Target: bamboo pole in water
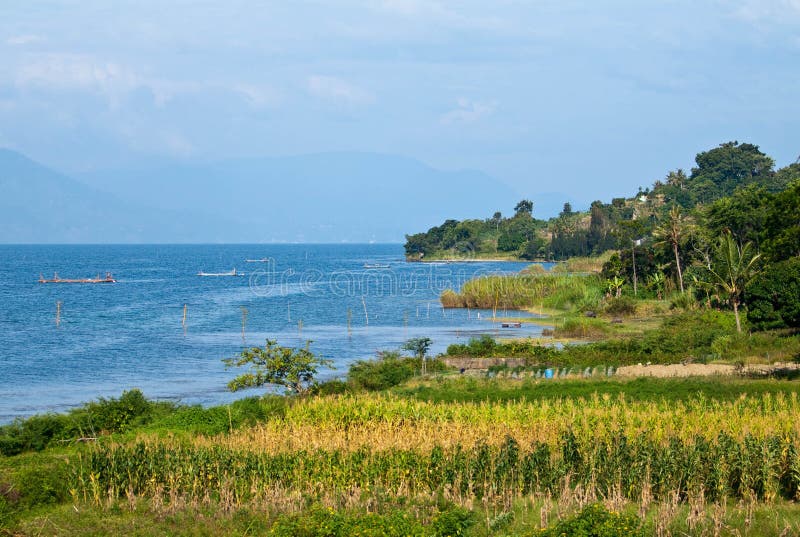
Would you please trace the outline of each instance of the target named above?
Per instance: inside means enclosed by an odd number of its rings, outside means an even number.
[[[245,343],[245,339],[246,321],[248,313],[248,309],[243,306],[241,306],[242,316],[242,331],[241,335],[243,344]]]
[[[351,336],[352,334],[351,324],[352,320],[352,309],[348,307],[347,310],[347,328],[348,336]]]
[[[368,326],[369,324],[369,319],[366,302],[365,303],[365,298],[366,297],[362,296],[362,302],[364,310],[365,316],[366,325]]]
[[[57,329],[59,326],[60,328],[61,316],[61,310],[62,302],[57,300],[56,305],[56,316],[55,321]]]
[[[184,304],[183,309],[182,322],[182,326],[184,334],[185,335],[186,335],[187,327],[186,323],[187,319],[187,304]]]

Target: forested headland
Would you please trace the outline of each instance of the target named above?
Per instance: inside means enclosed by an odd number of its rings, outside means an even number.
[[[611,250],[629,251],[634,241],[641,241],[643,270],[649,273],[648,267],[667,264],[674,252],[658,238],[670,226],[689,247],[680,253],[685,263],[695,250],[701,252],[727,229],[741,243],[752,242],[757,249],[764,248],[775,258],[788,258],[798,253],[797,224],[786,218],[798,205],[798,180],[800,176],[800,162],[776,170],[774,160],[752,144],[733,141],[696,154],[696,165],[688,172],[681,169],[672,170],[650,187],[625,197],[593,202],[587,211],[577,211],[567,202],[559,215],[547,220],[537,218],[534,204],[529,200],[521,200],[514,208],[512,216],[504,216],[499,210],[487,219],[449,220],[424,232],[406,235],[405,251],[408,261],[476,257],[504,257],[531,260],[562,260],[577,256],[596,256]]]

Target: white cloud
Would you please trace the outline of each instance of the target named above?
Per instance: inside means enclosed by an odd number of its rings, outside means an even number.
[[[308,90],[313,96],[342,104],[353,105],[362,105],[374,102],[374,96],[369,92],[339,78],[329,76],[317,75],[313,75],[309,77],[307,82]]]
[[[441,116],[440,121],[444,124],[456,124],[471,123],[479,120],[492,114],[497,107],[497,101],[483,102],[475,101],[462,97],[457,100],[457,108],[454,109]]]
[[[25,34],[23,35],[12,36],[6,39],[6,44],[13,46],[22,46],[34,43],[46,41],[42,36],[33,34]]]
[[[754,24],[777,24],[796,23],[800,18],[800,0],[740,0],[732,3],[734,16],[747,22]]]
[[[22,65],[16,75],[16,86],[23,88],[29,88],[89,91],[104,96],[112,106],[117,104],[121,96],[143,85],[142,79],[131,70],[114,62],[105,62],[91,56],[84,55],[55,53],[34,56],[32,60]]]
[[[112,108],[119,106],[126,96],[135,90],[146,89],[152,94],[154,104],[158,107],[163,107],[178,95],[220,90],[230,92],[242,99],[250,106],[259,108],[277,103],[279,99],[278,93],[272,88],[266,85],[256,85],[238,82],[200,82],[171,80],[143,75],[139,71],[115,61],[108,61],[90,55],[76,54],[51,53],[29,55],[16,72],[15,83],[18,88],[63,91],[82,91],[92,93],[106,99]]]

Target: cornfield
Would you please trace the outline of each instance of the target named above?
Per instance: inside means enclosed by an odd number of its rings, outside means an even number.
[[[72,492],[76,499],[100,503],[110,498],[150,497],[165,500],[219,501],[231,507],[277,501],[277,497],[371,501],[377,502],[382,497],[417,497],[438,494],[465,506],[480,500],[510,505],[515,499],[538,495],[557,498],[578,493],[588,499],[620,498],[630,501],[703,498],[714,501],[731,498],[770,502],[779,499],[800,500],[800,415],[796,396],[787,397],[767,395],[724,403],[699,398],[683,403],[631,403],[622,398],[570,399],[536,403],[433,403],[372,395],[309,399],[291,406],[283,417],[232,435],[175,440],[144,435],[126,444],[102,444],[86,449],[72,467]]]

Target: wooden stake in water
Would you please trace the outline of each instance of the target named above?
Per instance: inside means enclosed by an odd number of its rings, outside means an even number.
[[[303,321],[301,318],[298,322],[298,333],[302,333],[303,325]]]
[[[186,334],[187,326],[186,328],[187,314],[187,304],[184,304],[183,308],[182,323],[182,327],[184,332],[184,336]]]
[[[245,339],[246,323],[248,312],[247,308],[243,306],[241,306],[242,316],[242,331],[241,335],[242,339],[242,343],[245,344]]]
[[[430,318],[430,303],[428,303],[427,306],[427,318]]]
[[[366,325],[367,327],[369,324],[369,318],[368,314],[367,307],[364,296],[362,296],[362,302],[364,310],[365,315],[365,319]]]
[[[56,305],[56,314],[55,323],[57,328],[60,327],[61,315],[61,310],[62,302],[57,300]]]
[[[352,319],[352,312],[351,308],[348,307],[347,312],[347,328],[348,336],[352,335],[351,325]]]

